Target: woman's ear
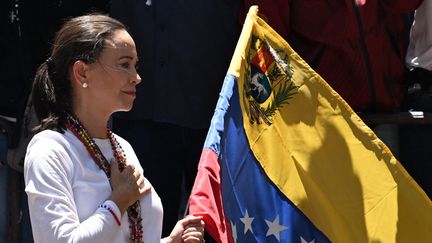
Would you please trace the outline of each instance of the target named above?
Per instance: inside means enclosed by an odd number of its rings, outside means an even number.
[[[80,60],[77,60],[72,66],[72,80],[79,86],[86,88],[88,87],[88,79],[87,74],[89,67],[86,63]]]

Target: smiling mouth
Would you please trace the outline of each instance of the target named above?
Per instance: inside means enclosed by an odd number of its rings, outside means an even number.
[[[136,97],[136,92],[134,91],[121,91],[124,93],[131,96]]]

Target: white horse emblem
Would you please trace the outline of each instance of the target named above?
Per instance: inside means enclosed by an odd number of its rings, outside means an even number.
[[[264,86],[259,82],[259,80],[264,78],[264,74],[260,73],[255,73],[252,78],[251,81],[252,88],[251,89],[252,91],[256,91],[258,92],[256,96],[257,97],[259,97],[263,95],[263,97],[267,97],[268,95],[268,93]]]

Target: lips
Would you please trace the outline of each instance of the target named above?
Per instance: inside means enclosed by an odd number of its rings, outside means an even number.
[[[124,93],[131,96],[136,97],[136,91],[121,91]]]

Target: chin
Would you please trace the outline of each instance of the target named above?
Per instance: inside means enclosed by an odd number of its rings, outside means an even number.
[[[118,109],[117,111],[122,112],[127,112],[131,110],[133,108],[131,107],[127,108]]]
[[[132,101],[134,100],[124,100],[121,102],[117,103],[116,107],[115,112],[126,112],[130,111],[133,107],[134,102]]]
[[[115,112],[127,112],[131,110],[133,106],[131,105],[129,106],[124,106],[115,110]]]

